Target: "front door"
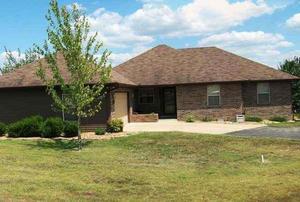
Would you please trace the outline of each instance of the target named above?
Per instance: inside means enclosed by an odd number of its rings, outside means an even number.
[[[128,121],[128,96],[127,92],[116,92],[114,97],[115,101],[115,111],[114,118],[115,118],[123,120],[124,123],[127,123]]]
[[[169,116],[176,116],[176,89],[173,87],[166,87],[168,88],[163,88],[163,111],[164,115]]]

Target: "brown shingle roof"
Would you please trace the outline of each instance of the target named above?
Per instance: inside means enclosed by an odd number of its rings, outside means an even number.
[[[41,62],[44,67],[48,64],[46,62],[43,58],[39,61],[37,61],[30,64],[25,65],[22,67],[12,72],[0,76],[0,88],[17,87],[28,87],[43,86],[43,84],[36,74],[37,69],[40,67],[40,62]],[[111,81],[109,82],[113,83],[117,83],[129,85],[135,85],[133,82],[118,73],[119,72],[112,71]],[[65,61],[62,55],[58,55],[58,65],[62,74],[66,80],[69,78],[69,74],[67,70]],[[46,73],[49,74],[49,71]]]
[[[165,45],[160,45],[114,68],[115,71],[125,76],[138,85],[168,85],[177,84],[200,83],[220,82],[241,81],[289,80],[298,79],[298,77],[279,71],[267,66],[250,60],[228,52],[215,47],[180,49],[174,49]]]
[[[165,45],[160,45],[114,68],[113,67],[111,83],[117,83],[129,85],[170,85],[196,83],[227,82],[234,81],[256,81],[279,80],[293,80],[299,78],[283,72],[274,69],[267,66],[214,47],[181,49],[174,49]],[[0,88],[15,87],[30,87],[43,85],[41,81],[36,75],[36,71],[39,66],[39,62],[35,62],[30,64],[25,65],[21,68],[10,73],[0,76]],[[61,55],[58,55],[58,64],[64,76],[67,80],[69,76],[64,59]],[[46,63],[42,58],[41,62],[45,67]]]

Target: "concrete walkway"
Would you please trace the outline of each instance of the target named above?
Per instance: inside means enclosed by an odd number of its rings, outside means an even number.
[[[150,123],[129,123],[125,125],[124,130],[126,132],[162,132],[173,131],[188,132],[195,133],[216,134],[220,134],[231,133],[239,131],[248,130],[263,127],[266,125],[255,123],[235,123],[213,122],[201,122],[187,123],[182,121],[178,121],[175,119],[166,119],[164,120],[159,120],[158,122]]]

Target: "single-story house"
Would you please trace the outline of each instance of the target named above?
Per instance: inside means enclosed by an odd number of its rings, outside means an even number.
[[[250,116],[256,116],[266,119],[275,116],[283,116],[292,119],[291,82],[299,78],[215,47],[177,49],[164,45],[159,45],[113,68],[111,81],[108,85],[110,90],[103,103],[102,111],[94,116],[83,121],[83,125],[98,126],[107,122],[110,118],[122,118],[125,122],[146,121],[152,121],[157,118],[176,118],[183,121],[190,114],[199,119],[214,119],[235,120],[236,115],[243,114]],[[72,118],[62,112],[53,110],[51,97],[45,92],[45,87],[36,75],[36,70],[39,66],[39,62],[34,62],[7,74],[0,76],[0,122],[9,123],[31,115],[40,115],[45,117],[54,116],[61,116],[65,119]],[[59,63],[63,76],[68,77],[63,57],[59,56]],[[41,62],[46,65],[45,61]]]

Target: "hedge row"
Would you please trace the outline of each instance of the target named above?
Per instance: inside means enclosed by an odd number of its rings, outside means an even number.
[[[3,123],[0,122],[0,137],[5,135],[7,132],[7,126]]]
[[[60,118],[56,117],[51,117],[44,120],[42,116],[30,116],[32,117],[25,118],[21,120],[11,124],[7,126],[0,122],[0,137],[7,133],[9,137],[15,137],[13,138],[22,137],[42,137],[49,138],[58,137],[63,135],[66,137],[72,137],[77,136],[78,128],[77,122],[64,121]]]
[[[77,136],[78,130],[78,126],[77,122],[64,121],[60,118],[56,117],[51,117],[44,120],[42,116],[30,116],[32,117],[25,118],[9,125],[4,125],[6,124],[0,122],[0,137],[8,133],[8,137],[14,137],[12,138],[23,137],[39,137],[50,138],[63,136],[66,137],[73,137]],[[122,132],[124,125],[122,120],[118,119],[114,119],[107,123],[107,127],[105,131],[105,129],[99,128],[95,131],[96,135],[103,135],[107,132],[111,133]]]

